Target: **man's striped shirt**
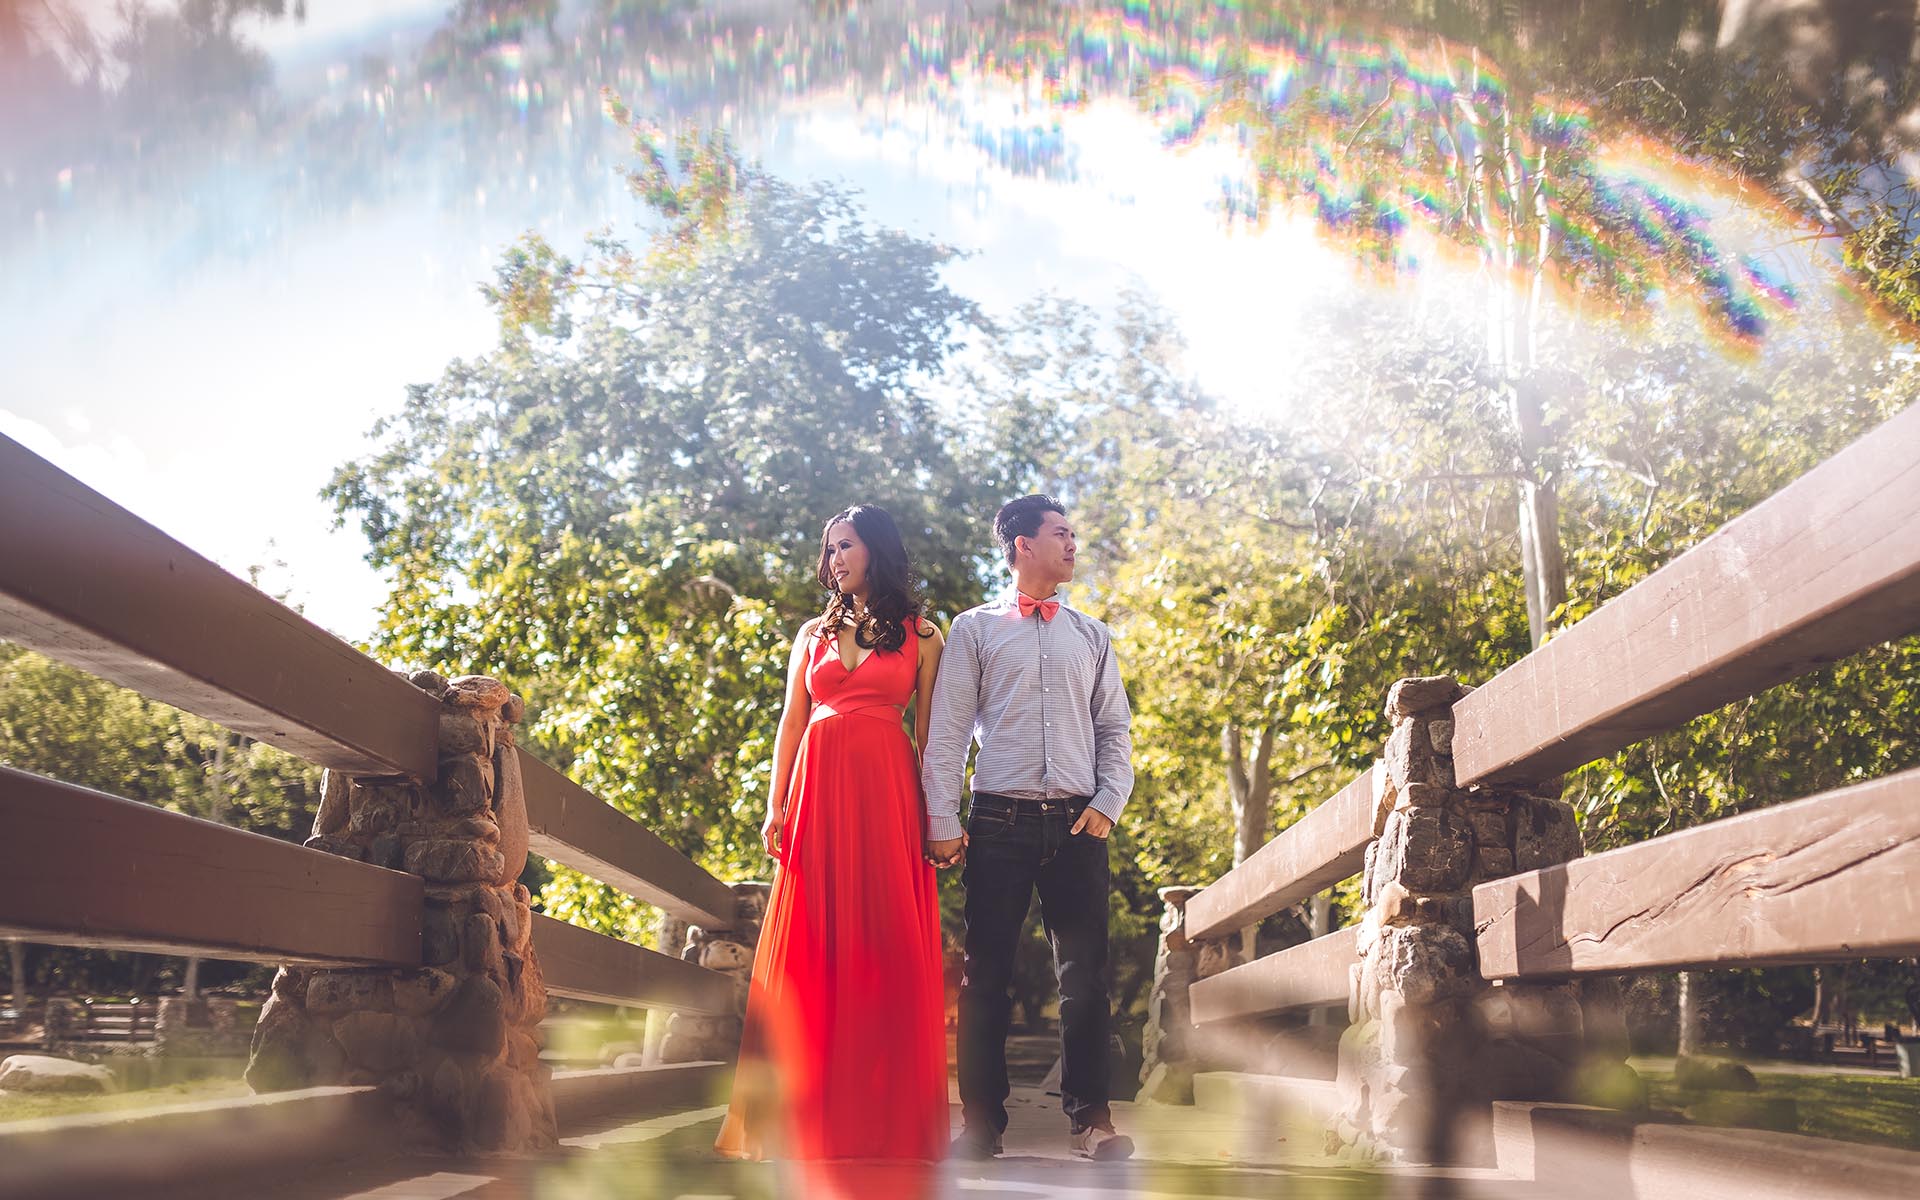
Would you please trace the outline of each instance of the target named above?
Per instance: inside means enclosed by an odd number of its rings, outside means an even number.
[[[959,813],[969,749],[977,743],[973,782],[975,792],[1033,798],[1093,797],[1089,805],[1116,822],[1132,788],[1130,711],[1108,628],[1099,620],[1062,605],[1052,620],[1019,614],[1016,590],[1009,588],[1003,596],[960,614],[952,623],[934,687],[928,737],[921,758],[930,839],[945,840],[961,836]]]

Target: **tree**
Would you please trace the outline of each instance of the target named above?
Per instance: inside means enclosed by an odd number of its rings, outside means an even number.
[[[0,764],[293,842],[305,836],[318,800],[319,770],[285,753],[12,644],[0,643]],[[147,992],[166,961],[154,955],[51,948],[32,951],[14,941],[9,950],[14,992],[24,996],[33,974],[54,975],[80,987]],[[260,969],[237,965],[224,971],[229,977]]]
[[[981,317],[939,278],[948,250],[871,225],[852,198],[832,186],[792,187],[740,162],[719,138],[684,137],[670,150],[657,130],[637,124],[634,187],[658,223],[644,246],[600,234],[577,260],[530,236],[508,253],[488,294],[503,318],[500,348],[480,360],[453,363],[436,383],[411,389],[403,411],[377,428],[378,451],[340,471],[329,490],[342,517],[360,520],[374,564],[394,575],[394,593],[376,648],[393,659],[496,673],[527,694],[538,749],[591,789],[724,874],[744,878],[767,869],[757,839],[790,635],[825,599],[812,578],[823,521],[852,502],[881,502],[900,522],[936,610],[953,613],[978,597],[988,482],[1002,474],[929,398],[926,386]],[[546,890],[546,900],[602,921],[637,920],[606,893],[563,871]]]

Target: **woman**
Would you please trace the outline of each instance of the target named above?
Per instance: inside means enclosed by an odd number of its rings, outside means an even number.
[[[874,505],[857,505],[833,517],[825,527],[816,577],[828,595],[824,614],[802,626],[791,651],[786,699],[777,735],[764,840],[778,865],[755,961],[735,1092],[715,1149],[732,1158],[784,1157],[801,1165],[807,1196],[857,1189],[833,1163],[932,1163],[945,1153],[948,1119],[939,919],[933,870],[923,857],[924,819],[918,763],[943,638],[921,614],[905,549],[892,517]],[[908,701],[913,703],[915,739],[910,742],[903,727]]]

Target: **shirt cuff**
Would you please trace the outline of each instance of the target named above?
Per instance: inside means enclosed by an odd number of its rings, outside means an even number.
[[[1120,814],[1126,802],[1126,797],[1110,790],[1104,790],[1097,793],[1089,802],[1088,806],[1106,817],[1117,826]]]
[[[930,814],[928,818],[928,841],[946,841],[962,838],[964,831],[964,827],[956,814]]]

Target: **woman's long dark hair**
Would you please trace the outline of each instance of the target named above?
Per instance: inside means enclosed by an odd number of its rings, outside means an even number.
[[[918,594],[918,582],[895,521],[884,509],[870,503],[851,506],[829,519],[823,527],[821,553],[815,577],[830,596],[818,630],[823,638],[842,628],[854,613],[852,597],[836,588],[830,572],[831,531],[840,522],[850,523],[868,550],[866,615],[855,627],[855,641],[861,647],[897,651],[905,644],[909,621],[918,633],[923,606]]]

